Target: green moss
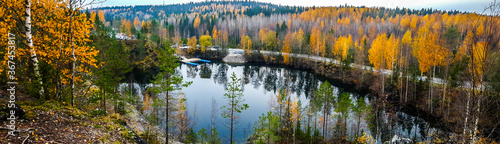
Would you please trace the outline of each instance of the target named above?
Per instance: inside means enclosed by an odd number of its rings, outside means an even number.
[[[93,125],[93,127],[97,128],[101,128],[103,126],[99,125]]]
[[[126,138],[128,140],[133,140],[133,133],[132,133],[126,129],[122,129],[120,133],[122,137]]]
[[[80,118],[84,117],[89,115],[85,112],[80,110],[79,110],[75,108],[69,107],[69,106],[64,108],[67,110],[65,112],[66,114],[78,119],[82,119]]]

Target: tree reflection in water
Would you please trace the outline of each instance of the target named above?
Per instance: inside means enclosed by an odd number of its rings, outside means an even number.
[[[206,64],[202,64],[201,66],[200,64],[200,72],[199,74],[201,78],[206,79],[210,79],[212,74],[212,70],[211,66],[213,65]]]
[[[216,65],[217,69],[217,71],[214,76],[213,81],[214,79],[214,83],[223,85],[225,89],[227,86],[227,75],[228,65],[224,63],[216,63],[218,64],[213,64]]]
[[[356,102],[359,98],[372,106],[371,110],[365,115],[361,123],[363,130],[381,142],[389,140],[395,135],[417,141],[423,141],[428,140],[428,135],[433,133],[436,129],[432,128],[429,124],[417,115],[412,115],[402,112],[396,108],[390,109],[394,106],[387,106],[384,101],[369,98],[367,93],[356,91],[350,86],[337,81],[319,77],[312,73],[305,71],[276,67],[248,64],[236,66],[232,66],[224,63],[205,63],[198,66],[181,65],[179,69],[185,76],[193,80],[194,84],[202,83],[196,87],[187,88],[185,92],[188,96],[188,100],[203,107],[207,97],[219,97],[226,91],[221,87],[226,88],[228,81],[228,73],[236,72],[242,80],[243,87],[247,93],[249,103],[253,109],[245,113],[245,120],[241,119],[245,123],[251,123],[255,122],[260,114],[269,111],[267,101],[273,98],[280,89],[286,87],[295,96],[300,99],[304,107],[308,107],[309,101],[314,95],[320,84],[327,80],[334,86],[337,94],[345,92],[350,93],[352,101]],[[358,122],[350,112],[347,125],[350,126]],[[348,128],[349,139],[353,138],[354,132]],[[236,133],[237,137],[244,141],[243,134]],[[333,126],[336,120],[333,118],[329,125]],[[226,129],[220,129],[221,134],[227,133]],[[333,130],[329,131],[328,135],[333,136]],[[196,127],[203,127],[203,124]],[[218,88],[216,85],[223,86]],[[200,77],[196,77],[199,73]]]

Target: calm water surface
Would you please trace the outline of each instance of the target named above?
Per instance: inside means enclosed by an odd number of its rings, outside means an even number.
[[[237,143],[244,143],[253,131],[253,125],[263,113],[272,110],[271,104],[278,93],[279,89],[283,87],[289,87],[292,91],[292,99],[296,99],[301,101],[303,107],[307,107],[309,102],[309,97],[313,96],[315,91],[326,79],[316,76],[310,72],[270,66],[246,64],[244,65],[231,65],[223,63],[205,63],[197,66],[193,66],[181,64],[177,71],[181,75],[183,76],[185,81],[193,81],[192,85],[181,90],[187,100],[187,108],[189,116],[196,121],[192,128],[197,131],[203,128],[210,130],[212,114],[212,107],[216,107],[215,122],[219,135],[225,143],[229,141],[230,130],[229,129],[229,120],[222,117],[220,107],[228,104],[227,100],[223,98],[227,85],[230,80],[230,75],[234,72],[242,81],[245,103],[249,105],[249,108],[238,115],[239,118],[234,130],[234,136]],[[434,132],[436,129],[430,128],[428,123],[417,117],[411,116],[402,112],[393,112],[389,113],[384,110],[374,108],[372,114],[376,119],[369,121],[362,119],[361,126],[364,132],[368,133],[380,140],[386,141],[396,134],[400,136],[421,141],[427,139],[422,137]],[[349,93],[354,104],[357,99],[362,99],[368,104],[374,103],[367,94],[352,90],[352,86],[346,86],[339,82],[328,80],[334,87],[336,95],[345,92]],[[354,129],[354,125],[357,121],[351,113],[347,124]],[[136,83],[136,90],[142,98],[141,92],[149,85],[138,86]],[[330,126],[334,125],[335,118],[330,118]],[[171,131],[176,131],[174,127]],[[214,106],[213,100],[216,102]]]

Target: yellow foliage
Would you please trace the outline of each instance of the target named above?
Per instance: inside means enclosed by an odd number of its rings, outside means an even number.
[[[291,51],[290,44],[291,46],[292,40],[292,35],[289,33],[287,33],[286,37],[285,35],[285,40],[283,42],[284,45],[283,46],[281,52],[282,53],[284,58],[284,62],[285,64],[289,64],[290,62],[289,56]]]
[[[487,43],[483,42],[478,42],[478,43],[474,45],[472,50],[473,54],[473,62],[474,66],[473,68],[474,72],[473,72],[476,77],[478,77],[480,78],[475,80],[479,80],[484,71],[484,67],[483,69],[485,63],[486,49]],[[471,64],[470,67],[472,67]]]
[[[410,27],[412,31],[416,31],[418,22],[419,22],[419,17],[416,15],[412,15],[411,18]]]
[[[359,26],[358,31],[358,37],[357,35],[358,39],[359,40],[360,40],[364,34],[364,30],[363,27]]]
[[[384,58],[385,50],[387,46],[387,36],[384,32],[383,34],[378,34],[374,41],[372,43],[371,47],[368,51],[369,55],[369,60],[372,65],[374,65],[375,69],[383,69],[384,67]]]
[[[265,34],[270,30],[267,28],[262,28],[261,30],[260,28],[259,34],[259,38],[261,41],[261,43],[264,43],[265,39]]]
[[[413,43],[414,48],[412,53],[417,59],[419,63],[419,68],[422,73],[427,72],[431,67],[439,65],[446,65],[446,61],[444,60],[449,56],[449,52],[445,47],[441,46],[438,38],[438,33],[434,32],[430,32],[426,27],[424,27],[419,30],[418,35]]]
[[[479,36],[483,35],[484,33],[484,25],[481,23],[478,27],[476,31],[476,35]]]
[[[194,37],[188,38],[188,40],[187,45],[190,46],[190,47],[187,52],[189,54],[194,54],[194,53],[197,48],[197,40],[196,36],[192,36]]]
[[[332,53],[336,56],[338,56],[340,60],[343,60],[347,58],[348,52],[350,48],[352,45],[352,38],[350,34],[349,37],[340,36],[337,41],[336,41],[332,50]]]
[[[473,44],[473,40],[474,34],[470,31],[469,31],[466,36],[466,37],[463,42],[463,43],[460,47],[455,57],[454,61],[458,61],[462,60],[462,58],[468,55],[467,52],[470,48],[471,47],[475,44]]]
[[[96,19],[97,15],[97,13],[93,11],[92,10],[90,20],[94,23]]]
[[[363,136],[356,139],[356,143],[365,144],[372,144],[376,141],[372,138],[372,136],[366,133],[363,133]]]
[[[383,34],[379,34],[376,39],[372,42],[371,49],[368,51],[369,55],[369,59],[370,63],[374,65],[375,69],[381,69],[385,68],[386,65],[388,69],[392,69],[393,66],[396,62],[399,51],[399,39],[395,38],[393,34],[388,40],[386,33]]]
[[[393,35],[392,34],[388,40],[387,46],[384,57],[385,57],[385,61],[388,69],[392,69],[393,67],[396,62],[399,52],[399,39],[397,38]]]
[[[411,31],[407,30],[405,34],[404,34],[401,43],[402,41],[402,44],[406,45],[410,45],[412,42]]]
[[[139,27],[141,23],[138,17],[136,16],[134,19],[133,25],[135,26],[133,27]]]
[[[102,23],[106,23],[105,18],[104,12],[101,10],[99,10],[98,15],[99,19]]]
[[[401,27],[406,29],[407,28],[411,27],[410,26],[410,18],[406,13],[405,17],[404,15],[400,22]]]
[[[320,31],[318,27],[313,27],[310,38],[310,42],[311,52],[316,54],[322,52],[321,49],[321,48],[323,45],[323,39]]]
[[[344,17],[342,18],[337,20],[337,23],[342,25],[346,25],[346,26],[350,25],[350,18],[348,17]]]
[[[201,47],[201,51],[204,52],[205,52],[205,51],[208,46],[212,46],[212,42],[211,44],[212,38],[208,35],[202,35],[199,40],[200,45]]]
[[[245,53],[250,54],[251,48],[252,48],[252,44],[251,40],[249,36],[245,36],[243,40],[242,38],[242,42],[244,43],[241,44],[243,49],[245,50]]]
[[[89,39],[92,26],[92,21],[88,19],[86,14],[80,12],[81,8],[77,8],[72,11],[74,15],[70,23],[67,6],[65,1],[40,0],[38,1],[33,1],[31,7],[31,19],[32,29],[37,29],[36,33],[33,33],[33,47],[37,53],[38,59],[40,61],[44,61],[55,67],[59,66],[61,74],[61,82],[66,85],[71,80],[72,74],[68,67],[63,67],[70,64],[74,61],[71,56],[72,54],[71,40],[69,31],[70,25],[73,36],[73,46],[75,49],[75,54],[77,61],[77,72],[82,73],[74,77],[76,83],[82,82],[82,75],[86,74],[90,75],[90,67],[97,67],[97,61],[95,58],[99,51],[95,50],[93,47],[86,44],[92,41]],[[27,48],[17,49],[16,56],[23,57],[31,54]],[[18,7],[17,11],[23,11],[24,7],[20,1],[12,1],[13,3],[7,6],[12,6],[16,5]],[[0,26],[0,31],[4,28],[11,28],[12,21],[6,26]],[[25,65],[29,65],[27,60]],[[103,15],[102,11],[99,15]]]
[[[219,34],[215,25],[212,32],[212,36],[214,40],[214,41],[218,39],[219,38],[218,34]]]
[[[200,18],[201,17],[197,16],[194,21],[193,23],[193,27],[196,28],[200,25]]]

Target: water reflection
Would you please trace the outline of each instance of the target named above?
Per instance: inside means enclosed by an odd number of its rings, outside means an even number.
[[[187,77],[190,78],[196,78],[198,70],[198,67],[187,66]]]
[[[193,128],[196,131],[203,128],[208,129],[211,124],[211,103],[212,99],[218,102],[219,105],[225,105],[226,101],[222,97],[228,82],[228,76],[234,72],[238,78],[242,78],[245,102],[251,107],[241,113],[240,124],[236,126],[234,135],[239,143],[245,142],[251,128],[255,122],[261,114],[271,110],[268,102],[274,98],[280,88],[285,87],[291,90],[292,95],[292,99],[297,98],[301,101],[304,107],[308,107],[309,99],[314,96],[315,90],[326,80],[309,72],[282,68],[248,64],[246,65],[233,66],[223,63],[208,63],[195,66],[181,65],[175,72],[185,77],[185,81],[193,81],[192,85],[182,90],[187,100],[187,109],[190,114],[195,114],[194,109],[197,108],[197,116],[199,120]],[[431,128],[427,122],[420,118],[409,115],[405,113],[387,109],[383,102],[375,100],[368,100],[365,93],[356,92],[340,83],[333,81],[327,80],[335,86],[336,94],[347,92],[349,93],[353,102],[362,99],[365,103],[373,105],[371,111],[367,115],[363,117],[360,123],[364,132],[370,134],[381,142],[389,140],[395,135],[420,141],[424,140],[435,129]],[[225,120],[218,112],[217,117],[216,126],[221,138],[227,138],[229,135],[229,131],[224,124]],[[346,125],[351,126],[357,124],[358,120],[351,111]],[[330,126],[334,125],[336,119],[332,118]],[[354,127],[349,129],[348,133],[354,133]],[[145,90],[137,90],[138,93]],[[134,86],[134,88],[139,87],[143,86]]]
[[[212,74],[212,68],[210,67],[211,65],[206,64],[202,64],[200,67],[200,72],[199,74],[201,78],[206,79],[210,79]]]
[[[214,81],[214,83],[223,85],[225,89],[227,87],[228,73],[227,75],[228,66],[227,64],[219,63],[217,64],[213,64],[215,65],[217,69],[215,70],[217,70],[215,74],[213,79]]]

